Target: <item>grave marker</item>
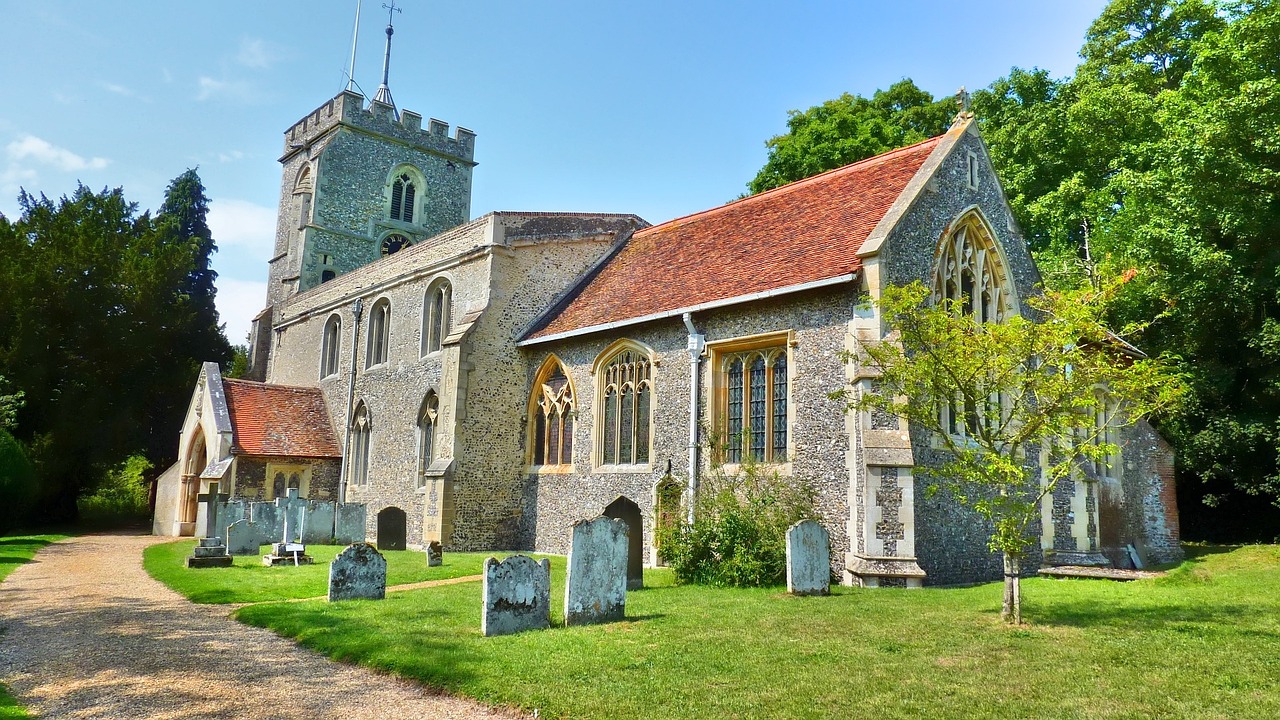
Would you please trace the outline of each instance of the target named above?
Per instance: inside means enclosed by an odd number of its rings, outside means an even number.
[[[197,496],[198,501],[206,504],[206,536],[200,539],[191,556],[187,558],[187,568],[228,567],[233,561],[217,532],[218,505],[228,499],[230,495],[218,493],[219,483],[211,482],[209,488],[209,492]]]
[[[243,519],[235,522],[228,526],[226,543],[229,555],[257,555],[262,543],[263,532],[262,528],[247,520]]]
[[[622,620],[625,614],[625,602],[628,583],[628,526],[624,520],[601,516],[593,520],[583,520],[573,524],[566,582],[564,618],[567,626]]]
[[[442,565],[442,547],[439,541],[432,541],[427,546],[426,551],[427,563],[428,567],[436,567]]]
[[[381,600],[385,598],[387,564],[385,558],[369,543],[357,543],[349,546],[339,553],[330,565],[328,598],[330,602],[342,600],[361,599]]]
[[[829,593],[830,573],[830,539],[828,531],[820,524],[813,520],[802,520],[789,527],[786,536],[787,570],[787,584],[788,592],[799,595],[825,595]]]
[[[534,629],[544,629],[550,627],[550,564],[548,559],[537,561],[523,555],[515,555],[501,562],[491,557],[485,560],[482,601],[482,635],[487,636],[506,635]]]

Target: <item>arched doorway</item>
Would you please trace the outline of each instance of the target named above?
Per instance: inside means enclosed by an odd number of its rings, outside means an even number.
[[[681,503],[685,486],[670,475],[666,475],[660,480],[655,489],[655,521],[654,544],[657,545],[654,560],[656,565],[666,565],[667,561],[664,556],[661,544],[667,533],[672,531],[684,520],[681,511]]]
[[[623,520],[627,524],[629,535],[627,572],[628,578],[627,589],[638,589],[643,587],[643,528],[642,515],[639,507],[635,502],[624,496],[620,496],[603,509],[602,516]]]
[[[182,478],[182,490],[179,513],[180,525],[180,535],[194,535],[198,514],[197,498],[201,489],[200,475],[208,464],[207,448],[203,428],[197,425],[187,453],[187,462]]]
[[[407,517],[405,511],[395,506],[389,506],[378,512],[376,519],[376,530],[377,548],[381,550],[407,550]]]

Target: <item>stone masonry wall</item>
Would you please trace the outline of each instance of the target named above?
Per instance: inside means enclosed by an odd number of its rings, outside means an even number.
[[[235,464],[234,497],[252,500],[264,500],[268,494],[266,490],[266,471],[268,463],[307,466],[311,468],[311,479],[307,498],[314,500],[332,500],[337,497],[340,460],[329,458],[306,458],[237,456]]]
[[[1179,520],[1176,498],[1172,449],[1148,422],[1140,421],[1123,432],[1121,442],[1121,459],[1123,467],[1121,478],[1125,501],[1123,512],[1124,521],[1122,542],[1130,542],[1145,549],[1147,561],[1154,563],[1180,562],[1185,556],[1180,544]]]

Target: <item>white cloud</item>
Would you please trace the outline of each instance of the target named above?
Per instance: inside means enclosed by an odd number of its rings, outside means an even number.
[[[249,83],[238,80],[220,80],[207,76],[201,76],[198,80],[197,101],[203,101],[223,97],[241,101],[252,99],[252,89]]]
[[[214,239],[220,247],[239,246],[255,251],[265,262],[274,246],[276,223],[276,213],[274,209],[261,206],[251,202],[234,199],[214,199],[210,204],[208,223]]]
[[[31,160],[39,164],[48,165],[65,172],[72,172],[90,169],[103,169],[111,162],[106,158],[96,157],[87,159],[67,149],[56,146],[40,138],[30,135],[25,135],[6,146],[6,153],[11,163],[10,168],[25,160]]]
[[[276,59],[275,53],[271,51],[262,39],[245,37],[241,39],[240,47],[235,60],[240,64],[248,68],[264,69],[270,67]]]
[[[219,153],[218,157],[219,161],[225,163],[234,162],[243,159],[244,153],[238,150],[231,150],[233,151]]]
[[[226,324],[225,335],[232,344],[244,344],[252,323],[252,319],[265,307],[267,283],[263,282],[242,280],[220,276],[216,281],[217,292],[216,303],[221,322]]]

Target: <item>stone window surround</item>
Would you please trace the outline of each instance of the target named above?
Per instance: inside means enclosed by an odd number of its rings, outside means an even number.
[[[439,429],[439,396],[434,388],[429,388],[426,392],[418,414],[416,426],[418,439],[417,448],[418,464],[415,482],[415,489],[420,492],[425,492],[427,488],[429,471],[436,459],[438,445],[436,435]]]
[[[787,460],[780,462],[773,462],[769,454],[771,428],[766,425],[766,461],[757,464],[783,475],[790,475],[795,441],[793,429],[795,424],[794,387],[796,368],[791,349],[798,345],[795,330],[789,329],[707,342],[706,349],[709,359],[708,367],[711,383],[711,400],[710,404],[711,434],[712,439],[722,438],[727,434],[728,404],[727,369],[723,366],[727,358],[734,354],[756,350],[783,348],[787,362]],[[731,473],[738,472],[744,463],[726,463],[721,449],[717,447],[712,452],[712,463],[724,467],[725,471]],[[767,419],[771,413],[766,412]]]
[[[619,473],[648,473],[653,471],[652,451],[657,403],[655,370],[662,364],[653,349],[642,343],[626,338],[621,338],[609,344],[594,360],[590,372],[594,382],[595,398],[594,426],[592,432],[591,465],[596,472]],[[605,373],[612,361],[626,351],[631,351],[647,359],[649,367],[648,383],[650,395],[648,418],[649,459],[639,463],[603,463],[604,452],[605,402],[604,394],[607,388]]]
[[[422,325],[420,339],[420,358],[440,353],[443,348],[443,342],[452,330],[453,305],[452,278],[443,273],[429,282],[423,298]],[[443,302],[438,302],[437,293],[443,293]]]
[[[390,226],[409,228],[420,228],[423,224],[426,205],[427,188],[425,177],[419,168],[409,163],[399,163],[391,168],[386,177],[383,196],[384,202],[384,210],[382,214],[382,221]],[[395,183],[401,176],[407,174],[415,189],[411,216],[411,221],[402,221],[391,216],[393,188]]]
[[[539,400],[542,392],[543,380],[557,368],[566,376],[570,402],[569,418],[576,420],[577,414],[576,404],[577,392],[573,377],[567,370],[565,365],[555,353],[549,353],[534,377],[527,404],[527,418],[525,458],[527,474],[571,474],[575,472],[575,466],[572,461],[564,464],[545,464],[539,465],[534,463],[534,446],[538,439],[536,428],[536,413],[540,412]]]
[[[350,446],[348,450],[351,459],[348,469],[350,485],[358,487],[368,486],[368,468],[372,442],[372,422],[367,404],[361,398],[356,403],[350,422]]]
[[[323,379],[335,376],[339,373],[341,349],[341,331],[342,323],[340,314],[332,313],[322,328],[322,335],[320,365],[320,378]]]
[[[373,302],[366,327],[365,370],[371,370],[389,365],[390,336],[392,313],[391,303],[389,297],[383,296]]]

